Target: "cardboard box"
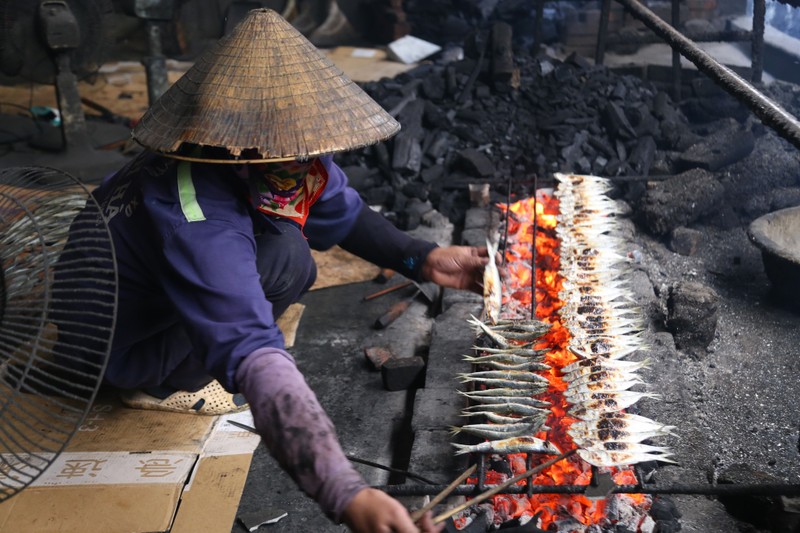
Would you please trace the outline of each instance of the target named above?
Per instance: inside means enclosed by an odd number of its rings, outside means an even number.
[[[39,477],[23,490],[0,505],[0,531],[102,533],[165,532],[231,532],[254,449],[260,440],[258,436],[227,423],[230,418],[252,427],[253,421],[249,411],[217,417],[127,409],[113,396],[104,396],[94,403],[88,415],[67,447]],[[14,470],[7,468],[0,475],[8,480],[14,478]],[[54,454],[42,454],[50,461]],[[6,456],[13,464],[13,453]]]

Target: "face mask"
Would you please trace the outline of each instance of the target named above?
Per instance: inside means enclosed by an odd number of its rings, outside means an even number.
[[[327,170],[318,158],[307,161],[295,161],[253,164],[249,166],[250,184],[252,200],[256,208],[263,213],[293,219],[302,226],[307,218],[309,209],[322,193],[328,178]]]

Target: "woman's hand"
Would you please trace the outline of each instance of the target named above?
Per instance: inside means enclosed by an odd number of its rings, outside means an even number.
[[[353,533],[440,533],[445,525],[434,526],[429,512],[415,525],[406,509],[396,500],[378,489],[368,488],[357,493],[344,510],[343,521]]]
[[[421,271],[424,279],[445,287],[472,291],[481,294],[483,290],[483,272],[489,260],[487,247],[450,246],[433,249],[426,258]]]

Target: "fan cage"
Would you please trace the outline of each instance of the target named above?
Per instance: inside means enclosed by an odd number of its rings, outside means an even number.
[[[0,313],[0,501],[6,500],[37,480],[57,458],[81,427],[99,389],[109,354],[116,319],[117,273],[112,242],[102,209],[83,184],[68,174],[46,167],[21,167],[0,171],[0,257],[2,277]]]

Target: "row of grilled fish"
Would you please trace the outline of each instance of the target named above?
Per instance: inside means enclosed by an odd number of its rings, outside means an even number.
[[[653,460],[673,462],[668,447],[643,444],[644,440],[671,434],[675,428],[623,411],[643,398],[657,398],[657,394],[641,389],[645,384],[637,372],[647,366],[648,360],[630,361],[625,358],[646,348],[641,336],[644,328],[640,312],[633,304],[633,295],[627,283],[627,258],[616,251],[623,249],[623,241],[619,236],[617,218],[620,214],[615,202],[607,196],[610,185],[608,180],[593,176],[556,174],[559,213],[556,231],[560,241],[560,273],[565,280],[559,298],[565,303],[559,311],[563,325],[569,330],[571,337],[567,348],[581,359],[561,369],[567,387],[563,394],[571,406],[568,413],[580,421],[571,425],[568,431],[584,460],[596,466],[618,466]]]
[[[535,397],[549,388],[549,380],[536,372],[551,369],[544,361],[546,350],[538,350],[533,347],[537,340],[549,330],[549,324],[536,320],[507,320],[499,319],[499,306],[488,323],[474,317],[470,317],[470,324],[475,326],[477,333],[496,347],[473,347],[478,355],[465,356],[465,360],[481,370],[459,374],[459,379],[464,383],[471,385],[469,392],[458,392],[470,400],[470,405],[463,410],[463,415],[471,420],[479,416],[487,423],[469,423],[452,429],[454,434],[462,433],[485,439],[481,444],[469,445],[454,443],[457,455],[471,452],[561,454],[560,450],[550,442],[534,437],[537,432],[548,429],[544,424],[550,414],[549,403]],[[491,304],[489,294],[484,307]]]
[[[559,454],[560,450],[550,443],[532,435],[545,428],[545,421],[550,414],[549,403],[534,397],[549,389],[549,381],[536,372],[551,369],[544,361],[546,350],[535,350],[532,345],[549,330],[549,325],[537,320],[523,320],[501,319],[502,297],[502,284],[496,262],[497,246],[490,241],[486,241],[490,260],[484,271],[484,310],[481,319],[472,316],[469,321],[476,329],[476,335],[484,337],[491,346],[473,347],[477,355],[464,357],[472,367],[482,369],[458,375],[461,382],[469,385],[469,392],[458,392],[469,399],[470,406],[464,409],[463,415],[470,420],[483,419],[486,423],[469,423],[452,429],[454,434],[462,433],[485,439],[481,444],[469,445],[454,443],[457,454],[474,452]]]

